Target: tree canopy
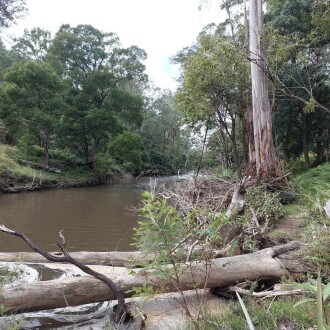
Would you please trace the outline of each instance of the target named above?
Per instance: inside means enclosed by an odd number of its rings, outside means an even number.
[[[2,0],[0,4],[0,29],[5,28],[9,26],[17,19],[19,18],[27,12],[26,4],[26,0]]]
[[[204,153],[204,165],[226,170],[230,167],[239,175],[269,172],[265,177],[280,174],[268,160],[278,154],[287,165],[295,159],[302,159],[306,168],[329,160],[330,87],[329,82],[329,5],[327,0],[270,0],[266,2],[263,29],[259,28],[257,39],[261,42],[256,51],[250,50],[252,33],[247,30],[252,10],[247,10],[242,0],[221,1],[220,8],[228,17],[221,23],[208,25],[200,32],[195,42],[178,52],[172,61],[180,66],[179,87],[175,93],[158,89],[149,82],[145,70],[146,51],[136,46],[122,47],[119,36],[112,32],[103,32],[90,25],[62,25],[53,37],[50,32],[37,27],[16,38],[12,47],[8,49],[0,42],[0,122],[3,142],[17,145],[24,158],[66,168],[83,167],[96,171],[103,180],[108,173],[127,171],[138,175],[140,171],[154,169],[163,174],[196,167]],[[0,4],[0,27],[4,28],[26,12],[25,1],[9,0]],[[270,95],[257,112],[252,99],[262,90]],[[258,80],[250,70],[255,63],[259,69]],[[255,87],[260,76],[264,82],[264,87]],[[261,22],[260,9],[257,19]],[[259,160],[266,160],[264,165]]]

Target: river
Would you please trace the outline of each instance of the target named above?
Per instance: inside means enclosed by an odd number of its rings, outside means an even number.
[[[138,214],[132,210],[138,207],[143,190],[148,189],[149,181],[139,182],[132,182],[92,187],[49,190],[14,194],[0,194],[0,223],[14,230],[25,233],[36,244],[45,250],[52,251],[56,250],[56,243],[59,239],[58,232],[64,228],[68,251],[112,251],[116,250],[127,251],[134,249],[132,242],[133,229],[137,224]],[[30,249],[21,239],[4,234],[0,234],[0,251],[4,252],[11,251],[30,251]]]
[[[151,187],[160,183],[170,184],[178,180],[178,175],[154,179],[146,178],[107,185],[89,187],[48,190],[10,194],[0,194],[0,223],[11,229],[25,233],[36,245],[48,251],[53,251],[57,249],[56,242],[60,240],[58,236],[59,231],[64,230],[68,251],[130,251],[136,249],[132,246],[134,229],[139,218],[137,208],[141,205],[142,193]],[[0,233],[0,252],[7,252],[30,251],[29,247],[19,238]],[[192,177],[193,172],[179,177],[184,180]]]

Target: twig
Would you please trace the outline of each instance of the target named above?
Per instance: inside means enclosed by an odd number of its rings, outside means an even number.
[[[189,262],[191,258],[192,253],[194,248],[198,243],[200,241],[198,238],[190,247],[186,258],[186,262]]]
[[[306,292],[305,291],[301,289],[287,290],[276,290],[268,291],[256,292],[252,292],[250,291],[237,286],[229,286],[231,287],[227,287],[224,291],[226,292],[230,292],[234,293],[236,292],[242,295],[250,296],[262,299],[273,297],[282,296],[287,296],[302,295]]]
[[[176,251],[178,247],[189,239],[192,235],[192,233],[191,233],[186,236],[179,242],[174,246],[170,252],[170,254],[172,254]],[[205,224],[203,221],[197,228],[194,229],[198,230],[201,229]]]

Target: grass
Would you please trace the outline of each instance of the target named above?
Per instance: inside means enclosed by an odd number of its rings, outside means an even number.
[[[314,205],[318,201],[322,203],[326,200],[330,198],[330,163],[326,163],[314,168],[309,170],[301,174],[294,178],[294,181],[298,188],[303,200],[309,204],[314,203]]]
[[[79,186],[97,184],[98,180],[94,172],[83,169],[65,170],[60,174],[33,168],[22,164],[18,163],[17,159],[20,159],[20,153],[16,148],[8,145],[0,144],[0,191],[13,192],[48,188],[56,186]]]
[[[297,204],[285,204],[287,205],[283,205],[284,216],[291,216],[299,214],[307,210],[308,209],[301,206],[303,205]]]
[[[294,304],[299,301],[299,299],[293,298],[278,298],[274,299],[270,299],[257,302],[251,299],[244,299],[245,304],[253,324],[256,329],[271,330],[279,328],[282,324],[291,325],[293,329],[307,330],[312,328],[317,322],[315,311],[315,305],[311,303],[308,303],[303,306],[292,307]],[[225,310],[215,313],[207,313],[204,318],[200,321],[199,328],[205,330],[237,330],[248,329],[247,322],[239,302],[228,302],[228,306]],[[193,329],[193,326],[186,325],[183,329]]]

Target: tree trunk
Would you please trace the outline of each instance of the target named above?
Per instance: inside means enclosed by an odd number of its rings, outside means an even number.
[[[83,251],[79,252],[73,252],[69,254],[78,261],[84,264],[93,265],[99,265],[121,267],[126,267],[130,266],[135,267],[140,266],[144,264],[149,263],[154,259],[154,255],[143,253],[145,252],[132,251],[134,252],[90,252]],[[32,252],[0,252],[0,261],[9,262],[41,263],[44,263],[48,261],[42,256],[38,253]],[[55,256],[59,256],[57,252],[53,253],[50,253]]]
[[[247,280],[252,281],[265,279],[270,280],[277,280],[291,272],[301,271],[301,268],[297,267],[296,258],[277,260],[280,256],[285,256],[288,251],[299,249],[300,245],[297,241],[288,244],[262,250],[251,254],[210,260],[209,262],[201,261],[177,265],[180,269],[179,282],[169,280],[164,283],[164,279],[157,277],[153,272],[135,268],[134,272],[128,270],[124,271],[114,271],[105,275],[110,277],[127,297],[132,296],[134,288],[141,288],[147,285],[151,286],[158,292],[176,292],[179,285],[182,290],[198,288],[204,288],[221,287]],[[9,286],[4,288],[0,297],[0,304],[8,308],[8,313],[27,312],[91,303],[116,299],[115,295],[106,284],[91,276],[82,276],[65,279],[46,281],[37,283],[21,284],[18,289]]]
[[[245,106],[243,99],[243,97],[241,94],[240,99],[241,97],[240,112],[240,117],[242,124],[243,147],[244,153],[244,158],[245,164],[247,164],[249,160],[249,156],[248,158],[249,152],[249,128],[248,119],[246,113],[248,113],[248,111]]]
[[[325,154],[326,148],[324,144],[320,142],[317,142],[316,145],[316,165],[322,164],[325,160]]]
[[[93,252],[81,251],[79,252],[74,252],[70,253],[71,257],[81,263],[91,265],[96,265],[120,267],[140,267],[152,262],[155,258],[155,255],[151,253],[147,253],[139,251],[125,252],[113,251],[115,252]],[[36,263],[45,263],[49,261],[39,253],[31,252],[0,252],[0,262],[13,262]],[[224,250],[219,250],[213,249],[208,253],[214,258],[222,257],[225,255]],[[195,247],[192,256],[200,256],[201,252],[201,248]],[[50,252],[51,255],[56,256],[63,256],[58,252]],[[180,254],[184,253],[186,251],[179,250]]]
[[[248,168],[250,169],[255,167],[255,173],[246,173],[250,175],[263,178],[276,177],[281,174],[279,163],[275,154],[272,135],[272,122],[271,111],[266,76],[266,65],[265,56],[261,45],[262,25],[263,25],[262,4],[262,0],[250,0],[250,42],[249,46],[251,65],[252,91],[253,121],[253,126],[255,150],[255,159],[250,159],[252,163]]]
[[[241,166],[239,158],[237,145],[236,138],[236,118],[232,116],[232,125],[230,138],[231,138],[233,149],[233,154],[236,168],[239,179],[240,178],[242,177],[241,170]]]
[[[252,107],[249,107],[248,110],[248,161],[249,159],[246,171],[248,175],[250,175],[256,172],[256,156],[254,139],[253,124],[253,111]]]
[[[44,163],[45,167],[48,167],[49,165],[49,152],[50,138],[48,133],[48,129],[46,128],[42,130],[41,135],[41,142],[43,147],[44,159]]]
[[[301,135],[303,150],[304,159],[305,165],[305,169],[309,169],[310,167],[310,163],[308,147],[307,138],[306,118],[306,117],[305,113],[303,109],[301,109],[301,117],[302,121],[301,126]]]

